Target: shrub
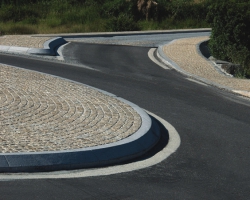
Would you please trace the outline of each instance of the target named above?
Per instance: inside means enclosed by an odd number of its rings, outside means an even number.
[[[204,1],[199,3],[197,3],[193,0],[174,0],[176,1],[171,1],[167,3],[164,4],[166,9],[165,10],[166,13],[165,14],[170,18],[178,20],[186,20],[187,18],[190,19],[197,19],[204,20],[206,19],[206,15],[208,11],[208,5],[209,5],[208,1]]]
[[[37,34],[37,32],[35,28],[31,26],[25,25],[17,24],[13,26],[12,26],[7,30],[8,34]]]
[[[34,23],[34,20],[39,18],[40,16],[39,10],[38,9],[36,10],[31,6],[27,6],[25,5],[18,7],[11,4],[12,5],[7,5],[1,6],[0,13],[0,21],[5,22],[9,21],[18,22],[25,20],[30,20],[28,19],[32,18],[31,22],[32,20]]]
[[[122,14],[117,17],[115,17],[111,19],[107,22],[106,27],[107,31],[135,31],[139,30],[139,28],[136,22],[130,17],[124,14]]]
[[[122,14],[127,15],[128,17],[128,15],[132,18],[134,18],[137,14],[137,7],[136,1],[116,0],[112,0],[114,1],[106,1],[106,2],[103,6],[103,11],[106,15],[107,16],[117,17]]]
[[[250,31],[249,27],[250,21],[250,6],[249,2],[239,1],[241,3],[231,2],[222,2],[216,3],[210,6],[208,15],[207,16],[207,21],[211,24],[212,30],[211,38],[209,42],[209,47],[212,53],[216,58],[226,60],[243,66],[242,71],[237,73],[241,76],[249,76],[250,62]]]
[[[146,29],[162,29],[181,28],[204,27],[208,26],[204,21],[207,10],[207,0],[201,3],[197,3],[197,0],[152,0],[158,3],[151,2],[151,7],[149,0],[2,0],[0,3],[0,23],[3,24],[0,29],[4,29],[6,34],[9,34],[7,26],[9,27],[17,24],[21,24],[35,28],[39,31],[45,33],[62,31],[71,32],[75,30],[80,31],[122,31]],[[24,32],[20,29],[20,33]]]

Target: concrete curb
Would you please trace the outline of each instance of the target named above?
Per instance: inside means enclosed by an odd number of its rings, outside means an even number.
[[[196,50],[198,54],[209,62],[217,71],[217,72],[221,74],[229,77],[233,77],[232,75],[227,73],[227,72],[223,70],[217,65],[215,61],[210,60],[208,57],[210,54],[206,44],[209,40],[210,39],[203,41],[197,44],[196,46]]]
[[[142,159],[137,159],[130,163],[122,163],[117,165],[101,168],[73,170],[65,171],[58,172],[58,171],[52,172],[22,173],[0,173],[0,180],[10,181],[15,180],[49,179],[59,179],[78,178],[98,176],[104,176],[134,171],[134,170],[138,170],[153,166],[161,162],[166,159],[175,152],[176,152],[179,147],[181,143],[181,139],[176,129],[170,124],[166,121],[160,117],[146,110],[145,110],[151,117],[155,118],[158,122],[162,124],[161,126],[165,127],[167,132],[162,134],[160,139],[159,144],[163,142],[165,147],[152,156],[147,157]]]
[[[67,43],[63,38],[59,37],[48,40],[44,43],[44,47],[43,49],[35,48],[20,47],[12,46],[8,46],[0,45],[0,50],[1,52],[18,53],[34,54],[37,55],[46,55],[53,56],[57,55],[56,49],[57,47],[66,43]]]
[[[116,164],[122,162],[124,162],[137,157],[149,151],[153,146],[157,144],[161,136],[159,125],[155,119],[150,117],[146,112],[136,105],[115,95],[99,89],[97,89],[98,91],[124,102],[124,103],[128,104],[141,116],[142,124],[138,131],[132,135],[120,141],[104,145],[93,147],[79,149],[59,151],[43,152],[7,153],[0,153],[0,172],[9,172],[13,173],[20,172],[40,172],[45,171],[66,170],[70,170],[82,168],[99,167]],[[89,86],[94,89],[96,88]]]

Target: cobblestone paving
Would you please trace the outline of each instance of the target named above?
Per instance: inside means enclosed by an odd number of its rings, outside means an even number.
[[[228,77],[217,72],[213,65],[208,62],[207,60],[197,53],[196,45],[201,42],[209,39],[209,37],[197,37],[195,38],[191,38],[181,39],[177,40],[171,44],[165,45],[163,49],[167,57],[174,61],[177,64],[184,70],[192,74],[199,76],[216,83],[222,85],[232,88],[236,90],[244,91],[248,91],[247,93],[242,92],[241,94],[248,96],[250,91],[250,80]]]
[[[48,40],[52,38],[50,37],[33,37],[26,35],[9,35],[5,36],[1,36],[0,39],[0,45],[9,46],[27,47],[30,48],[43,48],[44,43]]]
[[[0,153],[29,152],[64,150],[76,149],[116,142],[129,136],[138,130],[141,125],[141,118],[133,108],[122,102],[84,85],[80,84],[56,77],[35,72],[12,67],[4,65],[0,65]]]

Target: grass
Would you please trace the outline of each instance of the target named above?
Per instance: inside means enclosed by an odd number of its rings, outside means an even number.
[[[142,30],[162,30],[167,29],[165,30],[172,29],[177,29],[196,28],[206,28],[210,26],[204,21],[191,19],[181,20],[166,19],[161,22],[149,21],[141,21],[139,22],[139,26],[141,29]]]
[[[205,23],[205,19],[200,20],[189,18],[191,19],[172,19],[171,16],[166,16],[160,21],[151,19],[148,21],[145,20],[145,16],[138,20],[124,22],[121,18],[133,20],[134,16],[129,13],[129,17],[127,11],[118,12],[119,16],[116,18],[113,16],[108,14],[102,5],[93,0],[80,1],[76,4],[70,3],[77,1],[69,0],[47,0],[37,1],[37,3],[30,4],[28,2],[20,5],[19,1],[9,1],[9,4],[5,3],[0,4],[0,32],[3,34],[19,34],[52,33],[88,32],[100,32],[122,30],[126,31],[140,30],[181,29],[179,28],[203,28],[209,25]],[[109,10],[116,9],[110,0],[108,5],[112,7]],[[198,0],[194,0],[198,5]],[[25,0],[21,1],[25,3]],[[120,0],[116,0],[117,3]],[[7,0],[3,2],[8,2]]]
[[[17,34],[36,34],[40,32],[37,30],[37,26],[33,25],[26,24],[20,23],[16,23],[10,22],[8,23],[0,23],[1,30],[0,28],[1,35],[2,34],[14,34],[12,35]]]
[[[51,18],[51,19],[39,21],[37,24],[31,24],[23,21],[16,23],[10,22],[6,23],[0,22],[0,31],[4,34],[36,34],[41,33],[39,34],[56,33],[70,33],[75,32],[73,33],[88,32],[97,32],[114,31],[112,30],[107,30],[106,23],[107,25],[108,20],[102,19],[98,19],[91,21],[87,21],[83,23],[63,23],[61,19],[57,18]],[[138,26],[140,31],[147,30],[181,29],[184,28],[205,28],[209,26],[206,23],[190,19],[184,20],[183,21],[179,20],[174,21],[170,19],[167,19],[161,22],[149,21],[143,20],[145,21],[138,21]]]

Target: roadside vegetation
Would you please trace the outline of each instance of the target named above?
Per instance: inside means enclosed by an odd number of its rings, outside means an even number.
[[[0,5],[0,34],[26,34],[49,33],[95,32],[118,31],[160,30],[172,29],[195,28],[212,28],[212,34],[209,46],[213,56],[219,59],[226,60],[236,64],[230,68],[230,72],[239,77],[250,77],[250,0],[1,0]]]
[[[207,15],[207,22],[211,25],[212,29],[212,33],[211,38],[209,42],[209,47],[212,55],[218,59],[224,60],[234,63],[224,68],[230,73],[237,77],[246,78],[250,78],[250,13],[250,0],[232,0],[222,1],[222,0],[213,4],[209,7],[209,11]]]
[[[83,32],[121,31],[151,30],[164,29],[193,28],[208,27],[208,23],[205,21],[208,5],[206,1],[180,0],[120,0],[1,0],[0,7],[0,31],[5,34],[18,34],[41,33]]]

